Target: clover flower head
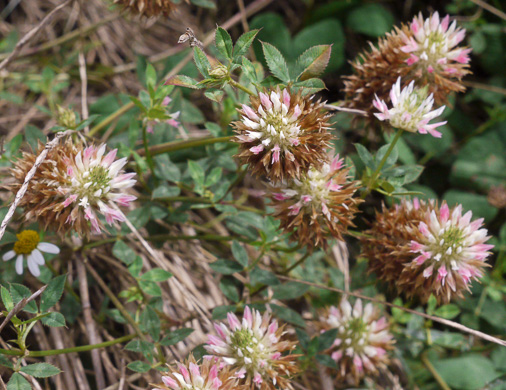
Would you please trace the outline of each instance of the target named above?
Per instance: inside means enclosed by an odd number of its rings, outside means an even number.
[[[146,131],[149,133],[154,133],[154,128],[157,123],[165,123],[173,127],[177,128],[180,124],[180,122],[176,119],[178,119],[180,115],[180,111],[177,111],[170,114],[170,118],[169,119],[161,120],[157,118],[149,120],[146,121]],[[168,96],[167,96],[162,100],[162,105],[163,107],[167,107],[172,101],[172,99]]]
[[[447,123],[446,121],[429,124],[431,120],[441,115],[446,106],[442,106],[435,110],[431,110],[434,104],[433,94],[427,95],[427,88],[416,88],[413,81],[401,90],[401,80],[400,76],[392,87],[390,94],[390,99],[393,107],[389,109],[385,102],[376,97],[373,103],[374,107],[381,112],[373,114],[381,121],[389,121],[392,127],[405,130],[411,132],[418,132],[423,135],[428,133],[437,138],[443,136],[436,128]]]
[[[252,310],[246,305],[242,322],[238,319],[234,313],[227,313],[228,326],[222,323],[214,325],[218,336],[211,335],[205,348],[212,355],[219,358],[235,372],[235,376],[242,379],[241,383],[245,384],[249,388],[257,388],[263,390],[273,390],[277,388],[292,389],[288,378],[298,370],[294,361],[295,355],[283,355],[283,353],[291,351],[296,344],[286,339],[283,327],[279,327],[276,321],[271,321],[270,315],[266,313],[262,316],[259,311]]]
[[[415,239],[411,240],[411,252],[416,255],[409,266],[409,270],[418,270],[431,288],[435,290],[436,296],[442,294],[446,301],[450,300],[452,294],[464,288],[468,290],[472,279],[482,278],[484,263],[494,246],[486,243],[489,238],[487,229],[482,228],[483,218],[471,221],[473,212],[469,211],[462,215],[462,206],[459,205],[450,210],[447,204],[443,203],[439,210],[434,206],[426,211],[424,220],[420,221],[418,227],[419,233]]]
[[[458,28],[455,20],[450,26],[449,14],[441,20],[437,11],[428,18],[424,20],[421,13],[415,17],[410,25],[410,31],[413,35],[404,35],[404,41],[405,45],[400,49],[410,55],[406,62],[409,66],[416,65],[420,67],[426,72],[430,74],[435,73],[458,74],[462,70],[455,64],[468,64],[470,60],[469,55],[471,49],[456,46],[465,38],[465,29]]]
[[[205,359],[199,364],[192,355],[184,364],[178,363],[174,366],[169,366],[169,371],[166,375],[162,376],[162,384],[154,385],[156,390],[235,390],[244,388],[237,384],[238,380],[232,374],[228,368],[221,367],[219,363],[216,359]]]
[[[286,177],[298,177],[302,171],[306,171],[311,165],[319,166],[327,160],[325,148],[332,137],[328,131],[330,125],[327,121],[330,115],[323,108],[324,104],[319,101],[313,102],[313,96],[309,97],[291,93],[287,88],[282,90],[278,88],[267,92],[260,92],[258,97],[251,97],[251,106],[243,105],[239,112],[242,116],[241,121],[235,122],[236,134],[235,141],[240,144],[239,157],[243,163],[249,163],[254,174],[262,174],[274,181],[282,180]]]
[[[380,317],[380,313],[370,302],[363,307],[361,299],[357,299],[353,307],[347,299],[343,299],[338,307],[332,306],[321,315],[319,325],[321,332],[337,328],[337,335],[333,344],[327,352],[336,363],[338,368],[338,378],[353,383],[358,383],[364,375],[377,373],[379,368],[386,367],[389,361],[387,350],[392,348],[393,338],[388,329],[389,325],[385,317]]]
[[[23,270],[24,260],[26,259],[28,268],[31,274],[36,277],[40,276],[40,271],[39,267],[45,264],[44,258],[41,252],[53,254],[57,254],[61,251],[56,245],[49,243],[40,241],[40,236],[36,231],[30,230],[25,230],[16,235],[17,239],[12,250],[5,253],[2,258],[5,262],[16,257],[15,268],[18,275],[23,274]]]
[[[117,206],[127,207],[137,197],[127,194],[126,190],[136,184],[135,173],[124,173],[123,168],[127,162],[126,158],[116,159],[117,149],[109,151],[106,155],[106,145],[85,147],[81,144],[74,145],[70,139],[52,149],[31,180],[25,197],[21,200],[20,205],[25,208],[25,219],[36,219],[46,227],[51,227],[59,233],[63,234],[73,229],[79,234],[89,235],[90,233],[99,234],[104,227],[96,214],[102,214],[109,225],[124,221],[124,216],[117,208]],[[16,182],[11,186],[15,192],[20,188],[27,173],[33,165],[37,155],[30,153],[24,153],[22,158],[14,164],[13,172]],[[45,146],[39,145],[39,152]]]
[[[304,244],[311,246],[317,246],[326,242],[325,236],[329,233],[342,240],[342,233],[346,232],[348,226],[353,226],[351,221],[357,211],[357,206],[360,200],[352,198],[358,186],[356,182],[350,181],[348,177],[349,168],[345,168],[343,160],[337,155],[331,163],[324,163],[319,169],[312,167],[298,179],[294,178],[281,185],[270,188],[270,196],[276,211],[274,215],[282,221],[282,227],[289,231],[294,231],[294,237]]]

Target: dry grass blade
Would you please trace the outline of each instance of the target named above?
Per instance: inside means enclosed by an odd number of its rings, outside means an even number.
[[[16,45],[14,49],[7,58],[0,63],[0,70],[2,70],[8,63],[14,59],[14,58],[24,45],[26,45],[46,24],[52,20],[52,19],[58,11],[68,5],[72,0],[67,0],[58,6],[52,11],[35,27],[24,36]]]

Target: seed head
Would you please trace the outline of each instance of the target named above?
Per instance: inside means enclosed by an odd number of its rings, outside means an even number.
[[[362,201],[353,197],[358,187],[358,182],[350,181],[348,176],[349,168],[344,167],[343,160],[337,155],[331,163],[324,163],[320,169],[312,167],[298,179],[293,178],[278,186],[269,187],[269,195],[275,209],[274,216],[280,220],[282,228],[293,233],[292,237],[310,248],[325,245],[328,234],[342,240],[342,234],[346,233],[348,226],[354,226],[352,222],[355,214],[358,210],[357,206]]]
[[[162,15],[168,17],[174,10],[176,6],[172,1],[168,0],[114,0],[114,4],[119,4],[125,10],[135,15],[140,15],[140,16],[149,18],[158,16]]]
[[[260,92],[258,97],[251,97],[251,107],[244,104],[239,112],[242,116],[242,120],[234,123],[237,135],[234,140],[241,145],[237,157],[244,163],[248,163],[253,174],[265,175],[273,181],[277,182],[286,178],[298,177],[312,166],[319,168],[327,159],[325,149],[332,137],[328,130],[331,125],[327,122],[330,116],[323,108],[324,103],[319,102],[312,102],[313,97],[302,96],[300,92],[294,95],[287,89],[282,90],[278,88],[269,92]]]
[[[62,236],[73,229],[80,235],[99,234],[104,227],[102,221],[97,217],[97,213],[103,215],[110,226],[124,220],[123,214],[116,210],[116,206],[128,206],[136,197],[126,193],[125,190],[133,186],[135,173],[125,173],[121,170],[127,162],[126,157],[115,161],[117,149],[113,150],[105,155],[106,145],[85,147],[81,144],[74,145],[70,139],[63,144],[59,144],[50,151],[30,182],[26,193],[19,205],[25,209],[25,219],[38,221],[47,228],[51,228]],[[33,166],[37,156],[44,147],[41,143],[38,154],[25,152],[20,160],[15,163],[12,171],[16,181],[11,187],[15,193],[23,183],[27,173]]]

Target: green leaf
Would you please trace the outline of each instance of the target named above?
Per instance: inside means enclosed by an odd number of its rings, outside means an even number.
[[[37,378],[45,378],[57,375],[62,371],[53,365],[48,363],[36,363],[32,364],[22,367],[19,371]]]
[[[296,79],[301,81],[311,78],[316,77],[322,74],[327,66],[331,56],[331,51],[332,45],[318,45],[320,46],[315,46],[308,49],[298,58],[297,62],[300,72]]]
[[[147,294],[156,297],[158,297],[162,295],[161,287],[154,282],[148,281],[141,281],[143,280],[139,281],[139,287]]]
[[[355,143],[354,145],[362,162],[363,162],[365,166],[373,170],[375,166],[373,157],[369,151],[362,145],[358,143]]]
[[[127,365],[127,368],[135,372],[143,373],[148,371],[151,369],[151,365],[145,362],[139,361],[133,361]]]
[[[501,375],[495,370],[492,362],[483,356],[476,354],[470,354],[465,356],[434,361],[433,365],[446,383],[453,389],[470,390],[475,390],[482,389],[488,383]]]
[[[36,127],[32,125],[27,125],[25,129],[25,137],[27,142],[30,146],[33,151],[36,151],[38,147],[38,141],[41,141],[44,145],[47,141],[47,138],[43,132]]]
[[[0,365],[7,367],[11,369],[14,367],[12,362],[4,355],[0,354]]]
[[[231,38],[228,32],[221,27],[217,27],[215,35],[215,40],[216,46],[218,50],[224,57],[228,59],[232,59],[233,53],[233,43]]]
[[[41,312],[46,312],[57,303],[60,299],[63,293],[66,279],[66,275],[61,275],[52,279],[49,283],[47,287],[44,291],[41,296],[40,308]]]
[[[136,256],[135,252],[124,242],[120,240],[118,240],[114,245],[112,251],[115,257],[117,258],[127,265],[129,265],[135,260]]]
[[[319,354],[320,355],[316,355],[316,360],[321,364],[327,367],[335,369],[337,368],[337,364],[336,363],[331,357],[327,355],[323,355]]]
[[[172,182],[176,182],[180,181],[181,177],[181,173],[177,165],[172,162],[167,154],[157,155],[154,159],[155,163],[155,175],[160,178]]]
[[[437,316],[447,319],[452,319],[456,317],[460,314],[460,310],[458,306],[454,304],[448,304],[442,306],[435,310],[434,314]]]
[[[290,81],[290,77],[286,61],[280,51],[272,45],[268,43],[262,42],[262,47],[266,62],[272,74],[283,82],[287,83]]]
[[[275,276],[275,274],[267,270],[260,269],[259,267],[255,267],[250,273],[251,283],[253,285],[260,284],[264,284],[269,286],[276,285],[280,284],[280,283],[279,279]]]
[[[233,60],[236,61],[241,57],[245,55],[253,42],[259,31],[260,30],[254,29],[256,30],[251,30],[241,35],[236,42],[235,46],[233,50]]]
[[[11,296],[9,292],[6,288],[2,286],[0,290],[1,290],[1,298],[6,310],[10,312],[14,307],[13,301]]]
[[[20,374],[18,373],[14,373],[11,377],[7,385],[7,390],[32,390],[32,388],[28,381]]]
[[[242,57],[242,71],[244,75],[250,82],[254,83],[258,82],[258,79],[256,70],[254,64],[245,57]]]
[[[347,23],[350,28],[358,32],[374,37],[380,36],[391,30],[394,22],[394,16],[385,8],[378,4],[367,4],[357,8],[350,12],[347,19]]]
[[[18,304],[23,298],[28,298],[31,296],[31,292],[26,286],[18,284],[12,283],[10,286],[10,292],[14,305]],[[35,301],[30,301],[22,310],[30,313],[35,314],[39,311],[36,304]]]
[[[284,284],[272,287],[274,293],[273,296],[274,299],[283,300],[288,300],[297,298],[305,294],[310,288],[310,286],[296,282],[288,282]]]
[[[174,345],[188,337],[190,334],[194,332],[194,329],[190,328],[182,328],[170,332],[169,335],[165,336],[160,342],[161,345],[166,346]]]
[[[229,278],[225,277],[220,281],[219,286],[221,290],[227,298],[236,303],[240,300],[239,294],[236,284],[234,283],[234,279]]]
[[[394,165],[398,159],[398,152],[397,147],[394,147],[390,154],[388,156],[381,170],[382,172],[386,170]],[[388,150],[390,146],[390,144],[386,144],[380,148],[376,154],[375,159],[375,168],[379,165]]]
[[[51,312],[46,316],[41,319],[41,321],[44,325],[52,327],[62,327],[66,325],[65,317],[60,313],[58,312]]]
[[[243,271],[244,266],[242,266],[238,263],[234,261],[222,259],[220,259],[212,263],[210,263],[210,267],[215,271],[222,274],[227,275]]]
[[[237,310],[237,307],[234,305],[224,305],[222,306],[218,306],[214,308],[212,313],[212,317],[214,320],[218,320],[226,318],[227,313],[230,312],[234,312],[234,314]]]
[[[154,88],[157,82],[157,76],[156,71],[152,64],[148,64],[146,68],[146,83],[148,87]]]
[[[306,325],[304,319],[295,311],[289,308],[271,304],[271,307],[275,315],[283,320],[300,327],[305,328]]]
[[[169,78],[165,83],[165,85],[171,85],[184,87],[194,89],[200,89],[199,81],[198,81],[188,76],[184,75],[174,75]]]
[[[194,181],[197,186],[203,186],[204,184],[205,173],[203,169],[197,162],[190,160],[188,162],[188,166],[190,175]]]
[[[199,71],[205,78],[209,78],[209,71],[211,67],[210,63],[205,53],[198,46],[194,46],[194,60],[197,67]]]
[[[145,358],[150,359],[152,356],[152,352],[154,348],[154,344],[150,342],[138,339],[136,339],[131,341],[125,346],[125,350],[142,353]]]
[[[336,339],[338,331],[338,329],[331,329],[321,334],[318,338],[318,352],[320,352],[326,350],[331,347]]]
[[[246,251],[242,245],[238,242],[234,240],[231,247],[233,256],[243,267],[247,267],[248,265],[248,255]]]
[[[165,270],[159,268],[155,268],[150,270],[142,275],[141,275],[140,279],[144,281],[158,282],[162,282],[168,280],[172,275],[171,273]]]
[[[160,329],[161,327],[160,320],[154,309],[147,305],[145,309],[142,313],[140,317],[140,323],[141,329],[149,334],[155,342],[159,340],[160,336]]]
[[[206,178],[205,183],[205,187],[210,187],[217,183],[221,179],[223,171],[223,167],[214,167]]]
[[[198,6],[205,8],[211,9],[215,9],[216,8],[216,4],[213,1],[209,0],[191,0],[191,3]]]

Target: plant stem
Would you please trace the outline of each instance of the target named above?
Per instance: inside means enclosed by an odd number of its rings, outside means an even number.
[[[430,372],[438,383],[441,388],[441,389],[446,390],[451,390],[451,389],[444,380],[439,374],[434,367],[427,357],[426,353],[422,353],[421,357],[421,361]]]
[[[400,138],[404,130],[402,129],[398,129],[385,154],[377,167],[373,173],[368,183],[366,190],[362,195],[362,200],[370,193],[372,188],[374,185],[380,174],[381,170],[385,164],[389,156],[393,150],[397,142]]]
[[[99,131],[111,123],[125,113],[131,109],[135,107],[135,103],[130,102],[125,105],[121,107],[116,111],[110,115],[101,122],[96,125],[89,130],[88,136],[91,137],[93,136]]]
[[[0,354],[4,355],[13,356],[38,357],[52,356],[57,355],[64,354],[90,351],[96,349],[104,348],[125,342],[133,339],[137,337],[137,334],[131,334],[116,339],[101,343],[75,347],[60,349],[40,351],[31,351],[25,354],[21,351],[17,350],[12,350],[0,349]]]
[[[155,171],[155,167],[151,153],[149,149],[149,147],[147,135],[147,125],[143,122],[142,129],[142,133],[143,143],[145,154],[146,160],[151,171],[154,180],[155,179],[156,179]]]
[[[189,148],[193,148],[201,146],[209,145],[222,142],[229,142],[234,136],[226,136],[224,137],[205,137],[201,138],[178,141],[174,141],[149,147],[149,151],[152,156],[165,153],[170,152],[181,150]],[[145,155],[146,151],[144,149],[140,149],[136,151],[140,155]]]
[[[256,93],[252,91],[246,87],[232,79],[230,79],[229,82],[231,85],[235,87],[252,96],[256,96]]]

